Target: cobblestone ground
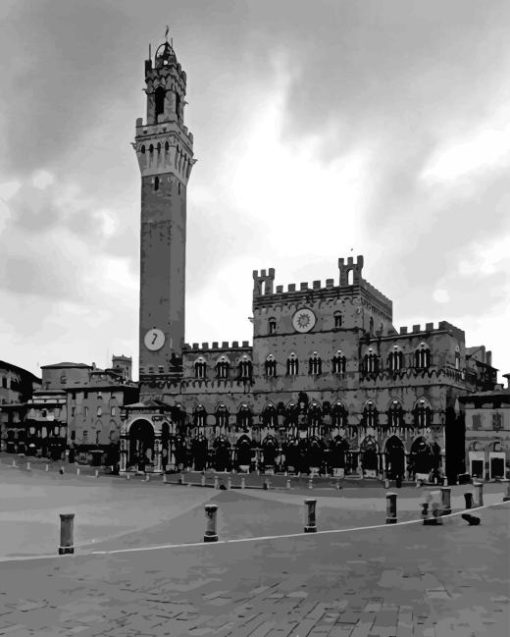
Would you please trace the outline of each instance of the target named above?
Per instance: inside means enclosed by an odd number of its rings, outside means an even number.
[[[369,637],[507,637],[510,633],[510,566],[508,552],[510,505],[501,505],[479,511],[483,524],[469,528],[460,517],[445,518],[444,526],[432,527],[414,524],[334,534],[302,535],[297,537],[155,550],[10,562],[3,562],[0,589],[0,633],[11,637],[68,635],[122,637],[172,635],[242,637],[290,636]]]

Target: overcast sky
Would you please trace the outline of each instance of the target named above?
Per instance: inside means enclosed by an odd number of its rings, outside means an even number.
[[[448,320],[465,331],[467,345],[486,344],[502,373],[510,371],[510,214],[510,3],[506,0],[373,0],[169,0],[153,1],[1,0],[0,9],[0,358],[39,373],[39,365],[67,360],[105,365],[113,353],[138,356],[139,172],[133,148],[135,118],[145,116],[144,67],[149,42],[159,44],[169,23],[177,55],[188,76],[186,123],[194,134],[196,162],[188,187],[187,300],[186,342],[251,339],[252,269],[276,267],[276,285],[338,277],[337,257],[364,254],[364,277],[394,301],[394,326]]]

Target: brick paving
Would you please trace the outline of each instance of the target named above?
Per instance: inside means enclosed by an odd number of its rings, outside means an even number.
[[[249,637],[454,637],[507,637],[510,633],[510,564],[508,554],[510,504],[481,510],[482,526],[468,527],[460,517],[447,518],[443,527],[425,527],[419,524],[336,534],[306,535],[292,538],[98,555],[70,556],[41,560],[3,562],[0,589],[0,634],[13,637],[74,635],[115,637],[179,635]]]

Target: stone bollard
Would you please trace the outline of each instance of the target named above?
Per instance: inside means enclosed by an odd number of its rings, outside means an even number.
[[[145,481],[148,482],[150,481],[150,475],[151,474],[147,473],[145,475]]]
[[[241,478],[241,489],[245,489],[246,487],[246,480],[244,475],[242,475]]]
[[[313,489],[313,478],[309,478],[308,483],[308,487],[309,489]]]
[[[340,490],[342,487],[341,488],[340,482],[338,479],[335,484],[335,488],[336,490]]]
[[[429,515],[429,501],[425,501],[421,503],[422,508],[421,515],[421,516],[424,522],[428,519]]]
[[[291,488],[291,481],[292,480],[288,479],[286,481],[286,488],[290,490]]]
[[[184,475],[182,474],[181,473],[178,479],[178,484],[183,485],[184,483]]]
[[[448,480],[447,476],[444,476],[443,481],[443,486],[448,486]]]
[[[506,493],[503,497],[503,501],[506,502],[506,501],[510,501],[510,480],[506,479],[508,480],[503,481],[506,483]]]
[[[232,489],[232,478],[229,476],[227,480],[227,489],[230,490]]]
[[[45,466],[45,471],[48,472],[49,470],[49,466],[47,463]]]
[[[165,485],[167,482],[167,478],[166,473],[163,473],[162,476],[162,481]]]
[[[31,470],[31,466],[30,462],[27,462],[26,465],[26,470],[29,471]]]
[[[217,505],[209,504],[205,505],[206,519],[206,530],[204,536],[204,542],[214,542],[218,541],[217,529],[216,527]]]
[[[441,510],[439,502],[437,500],[433,500],[432,503],[432,519],[434,522],[434,524],[439,525],[443,523],[441,517]]]
[[[130,474],[128,473],[126,473],[126,480],[130,480]]]
[[[61,525],[60,534],[60,546],[58,550],[59,555],[70,554],[74,554],[73,537],[73,530],[75,514],[60,514]]]
[[[214,487],[215,489],[219,489],[220,485],[219,481],[219,477],[216,475],[215,474],[214,481]]]
[[[475,490],[475,499],[476,501],[474,506],[479,507],[483,506],[484,502],[483,497],[483,483],[477,482],[478,483],[473,483],[473,486]]]
[[[471,509],[473,506],[473,494],[470,492],[466,492],[465,494],[464,492],[465,504],[465,509]]]
[[[313,498],[305,498],[305,504],[307,508],[307,523],[304,528],[304,533],[313,533],[317,531],[316,518],[316,504],[317,500]]]
[[[99,478],[99,471],[97,468],[95,471],[95,477],[96,479]]]
[[[451,487],[445,486],[441,488],[441,499],[442,515],[447,515],[451,514]]]
[[[80,474],[80,469],[78,466],[76,469],[76,475],[79,476]]]
[[[202,475],[201,478],[201,486],[204,487],[206,486],[206,479],[205,475]]]
[[[64,475],[65,471],[64,467],[62,465],[59,469],[59,473],[60,475]]]
[[[386,494],[386,524],[392,524],[397,522],[397,494],[390,492]]]
[[[390,487],[390,482],[388,478],[385,478],[384,483],[384,487],[385,489],[389,489]]]
[[[14,468],[18,465],[16,465],[16,461],[13,457],[12,463],[12,467]]]

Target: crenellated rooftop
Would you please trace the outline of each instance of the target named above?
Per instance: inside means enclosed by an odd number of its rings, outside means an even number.
[[[433,322],[426,323],[423,327],[421,324],[415,324],[410,328],[407,326],[400,326],[398,336],[411,336],[414,334],[427,334],[435,332],[436,333],[440,332],[442,333],[450,331],[459,336],[464,336],[464,331],[450,323],[446,321],[439,321],[436,328]]]
[[[232,341],[231,343],[227,341],[219,342],[214,341],[210,343],[206,342],[188,344],[184,344],[183,353],[206,351],[221,351],[244,350],[251,350],[252,347],[248,341]]]

